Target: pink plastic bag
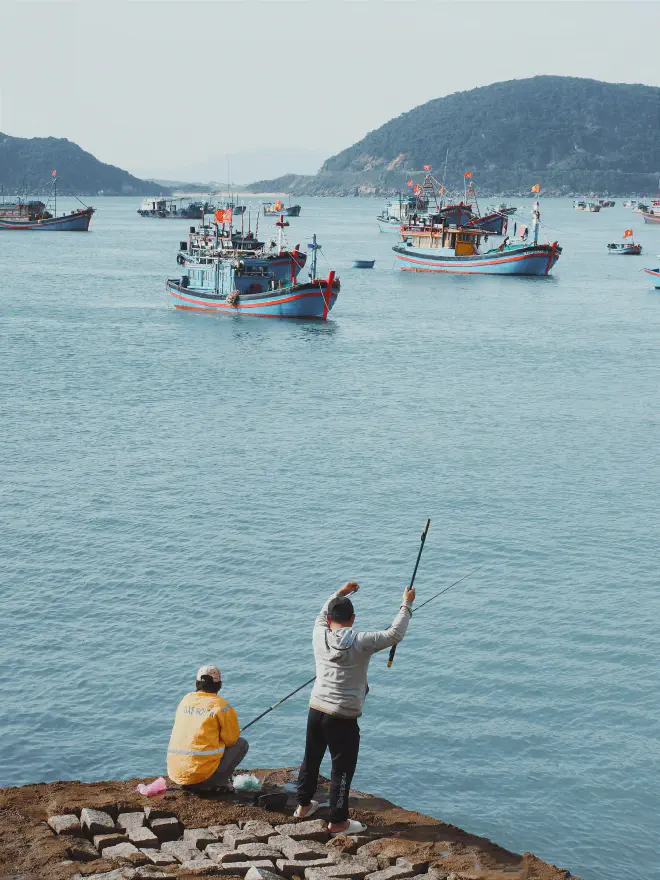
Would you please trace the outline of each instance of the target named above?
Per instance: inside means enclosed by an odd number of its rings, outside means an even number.
[[[161,776],[156,779],[152,782],[146,785],[141,783],[136,786],[139,793],[145,796],[150,797],[156,796],[165,793],[167,790],[167,781]]]

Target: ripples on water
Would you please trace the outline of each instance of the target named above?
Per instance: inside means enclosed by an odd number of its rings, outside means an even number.
[[[412,276],[392,270],[391,235],[379,234],[373,219],[381,204],[366,200],[309,200],[289,230],[293,244],[317,233],[330,263],[341,271],[343,291],[327,325],[177,313],[167,303],[163,279],[175,271],[175,250],[188,225],[139,219],[131,200],[101,199],[89,236],[3,235],[0,241],[3,507],[0,553],[4,622],[0,652],[3,722],[0,785],[73,778],[88,780],[161,774],[174,708],[202,662],[218,662],[243,723],[310,676],[310,626],[321,601],[347,578],[359,579],[358,622],[369,628],[388,625],[413,564],[424,519],[433,520],[417,583],[421,600],[481,562],[484,570],[419,613],[389,672],[384,654],[374,659],[356,785],[565,866],[589,880],[632,880],[656,872],[660,637],[657,562],[658,415],[660,298],[640,270],[655,258],[612,258],[604,247],[632,223],[621,206],[597,215],[575,214],[568,202],[546,201],[543,215],[566,250],[551,279]],[[294,764],[301,759],[306,701],[301,694],[251,730],[251,766]],[[660,252],[660,232],[632,221],[648,255]],[[373,273],[350,270],[355,257],[378,259]]]

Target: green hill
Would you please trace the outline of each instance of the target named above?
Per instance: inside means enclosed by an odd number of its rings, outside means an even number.
[[[540,183],[544,191],[566,192],[607,191],[617,194],[656,191],[660,169],[660,88],[641,85],[616,84],[571,77],[541,76],[497,83],[429,101],[384,124],[324,163],[318,175],[300,181],[299,192],[384,192],[405,187],[406,178],[423,173],[423,165],[430,164],[437,176],[442,177],[448,151],[447,182],[462,188],[463,173],[470,170],[479,189],[490,192],[527,191],[532,184]]]
[[[102,193],[106,195],[136,195],[169,194],[171,189],[135,177],[122,169],[101,162],[77,145],[64,138],[17,138],[0,133],[0,186],[4,187],[5,193],[12,195],[27,193],[35,195],[50,186],[53,170],[57,171],[59,192],[66,194],[88,195]]]

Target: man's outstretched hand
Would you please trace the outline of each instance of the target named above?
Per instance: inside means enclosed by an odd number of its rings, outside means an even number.
[[[357,582],[353,581],[349,581],[337,592],[341,596],[347,596],[359,590],[359,586]]]
[[[416,593],[414,587],[405,587],[403,594],[403,598],[404,602],[414,602]]]

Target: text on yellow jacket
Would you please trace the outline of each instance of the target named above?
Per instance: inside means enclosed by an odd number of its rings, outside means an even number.
[[[235,710],[219,695],[206,692],[196,691],[187,694],[181,701],[177,709],[167,754],[167,769],[169,777],[178,784],[193,784],[207,780],[219,766],[225,748],[234,745],[240,736],[240,730]]]

